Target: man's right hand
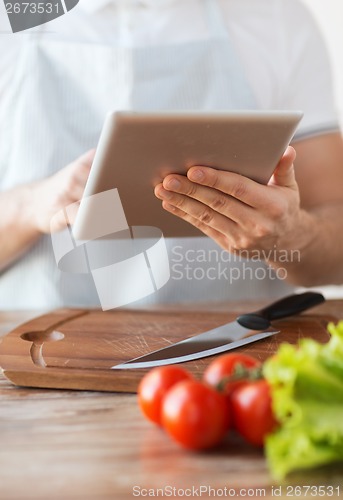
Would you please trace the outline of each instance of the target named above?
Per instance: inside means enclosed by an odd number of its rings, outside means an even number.
[[[52,218],[60,211],[61,216],[54,219],[54,231],[58,231],[66,228],[66,221],[64,216],[62,210],[68,206],[81,200],[95,154],[95,150],[90,150],[52,176],[31,185],[31,193],[32,201],[28,209],[30,213],[30,218],[36,230],[42,233],[51,233],[50,223]],[[68,210],[69,223],[72,224],[76,218],[77,208],[71,214]],[[75,209],[79,206],[75,204]]]

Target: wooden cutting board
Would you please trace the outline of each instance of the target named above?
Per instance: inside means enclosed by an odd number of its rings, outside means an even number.
[[[109,311],[60,309],[36,318],[20,326],[5,336],[0,345],[0,365],[5,376],[16,385],[31,387],[128,392],[135,392],[140,379],[147,370],[110,370],[111,366],[115,365],[234,320],[238,313],[231,314],[218,312],[200,312],[119,310]],[[237,349],[263,360],[274,353],[281,342],[296,343],[300,337],[311,337],[321,342],[326,342],[329,337],[326,328],[328,321],[337,319],[328,314],[316,314],[312,313],[273,323],[282,332],[270,338]],[[207,365],[212,361],[213,356],[182,364],[197,377],[201,376]]]

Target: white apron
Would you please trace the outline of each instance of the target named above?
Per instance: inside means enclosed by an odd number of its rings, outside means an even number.
[[[133,48],[49,40],[49,35],[31,35],[22,52],[4,105],[0,105],[0,123],[6,123],[0,138],[0,190],[49,176],[89,149],[96,145],[106,113],[111,110],[205,110],[254,109],[256,104],[243,70],[232,45],[216,0],[203,0],[204,11],[210,30],[209,40],[168,45]],[[260,263],[228,262],[229,258],[210,238],[167,239],[171,268],[171,278],[165,287],[138,303],[241,299],[279,295],[289,289],[284,282],[280,282]],[[91,275],[69,275],[58,270],[52,250],[50,236],[43,236],[25,256],[0,275],[0,309],[45,308],[64,306],[98,306],[99,302]]]

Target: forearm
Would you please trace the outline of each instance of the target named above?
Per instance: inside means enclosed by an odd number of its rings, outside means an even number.
[[[32,185],[25,185],[0,193],[0,272],[9,266],[20,257],[37,241],[41,234],[35,226],[32,215],[31,207],[32,203]]]
[[[343,203],[330,204],[309,211],[301,210],[299,224],[294,230],[293,237],[281,243],[276,252],[273,253],[274,260],[268,261],[275,269],[285,269],[284,275],[290,283],[301,286],[316,286],[343,283]]]

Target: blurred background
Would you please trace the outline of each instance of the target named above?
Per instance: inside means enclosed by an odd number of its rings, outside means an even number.
[[[327,42],[332,60],[332,65],[335,82],[336,99],[338,104],[342,129],[343,129],[343,44],[343,31],[342,27],[343,23],[343,0],[302,0],[312,12],[316,19],[327,41]],[[300,25],[298,29],[302,29]]]
[[[343,0],[302,0],[312,12],[316,19],[326,39],[332,61],[332,66],[334,78],[336,97],[342,130],[343,130],[343,40],[343,31],[342,27],[343,21]],[[343,298],[343,286],[336,287],[332,286],[321,289],[327,298]]]

